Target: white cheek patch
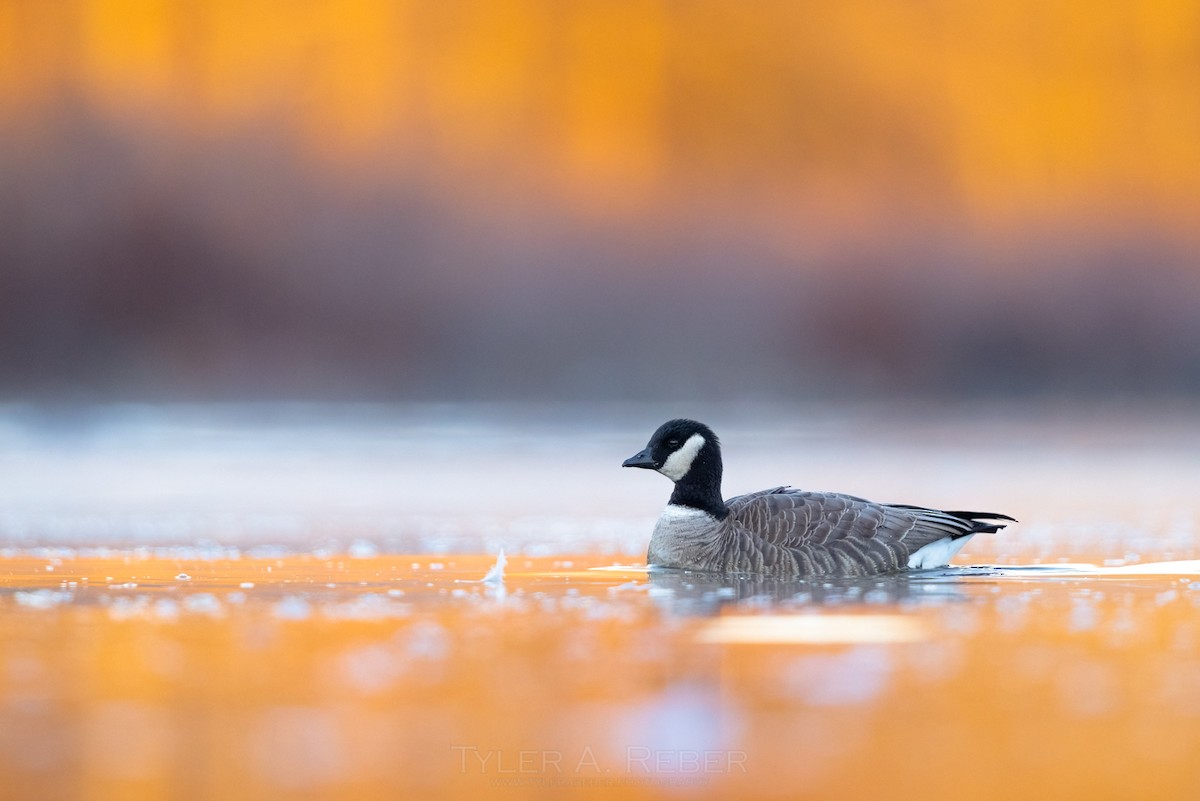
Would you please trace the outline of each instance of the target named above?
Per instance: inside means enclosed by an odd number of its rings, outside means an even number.
[[[689,471],[697,454],[706,443],[705,439],[701,434],[697,433],[690,436],[684,444],[667,458],[663,465],[658,471],[673,481],[678,482]]]

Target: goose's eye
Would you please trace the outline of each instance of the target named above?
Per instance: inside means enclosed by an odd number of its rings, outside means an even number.
[[[678,439],[672,438],[667,441],[667,445],[672,448],[678,447],[680,443]]]

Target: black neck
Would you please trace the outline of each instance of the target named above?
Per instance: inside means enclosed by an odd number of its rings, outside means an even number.
[[[701,510],[721,520],[728,515],[728,510],[723,501],[721,493],[722,465],[719,451],[713,443],[707,443],[696,456],[689,470],[675,485],[669,503],[673,505],[681,505]]]

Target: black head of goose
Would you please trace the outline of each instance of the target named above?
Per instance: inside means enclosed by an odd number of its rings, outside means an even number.
[[[1003,514],[937,510],[907,505],[875,503],[840,493],[806,491],[783,486],[723,500],[721,494],[722,463],[719,440],[709,427],[692,420],[675,418],[658,427],[643,450],[623,462],[623,466],[657,470],[675,483],[673,493],[651,536],[647,557],[650,564],[696,570],[763,575],[784,578],[816,576],[861,576],[945,566],[974,534],[995,532],[1014,519]]]

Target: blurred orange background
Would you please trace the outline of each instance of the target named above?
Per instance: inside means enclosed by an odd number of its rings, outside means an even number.
[[[0,0],[0,395],[7,397],[323,398],[952,396],[986,394],[1194,394],[1200,391],[1200,271],[1195,259],[1200,215],[1200,8],[1195,3],[1050,0],[965,5],[951,0],[739,3],[650,0],[456,2],[215,0]]]

